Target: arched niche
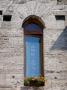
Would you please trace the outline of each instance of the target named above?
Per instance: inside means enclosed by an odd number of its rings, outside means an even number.
[[[25,77],[33,77],[44,76],[44,64],[43,49],[43,30],[45,27],[45,26],[41,18],[37,16],[33,15],[29,16],[23,21],[22,27],[24,28],[24,40],[25,50],[24,48],[25,55],[24,55],[25,57],[24,64],[25,62],[24,66],[25,64],[25,71],[24,69],[25,73]]]

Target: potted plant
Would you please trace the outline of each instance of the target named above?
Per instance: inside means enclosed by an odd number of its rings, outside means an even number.
[[[24,81],[24,85],[27,86],[33,86],[38,87],[46,85],[45,84],[45,78],[43,77],[27,77],[29,78],[25,78]]]

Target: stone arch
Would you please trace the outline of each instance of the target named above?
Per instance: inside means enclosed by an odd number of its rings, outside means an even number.
[[[29,15],[31,16],[26,17],[23,22],[22,26],[23,28],[25,24],[31,23],[35,23],[38,24],[43,30],[45,27],[45,25],[42,19],[38,16],[34,15]]]
[[[47,24],[46,20],[48,16],[52,13],[51,10],[51,9],[53,5],[50,5],[50,8],[49,5],[44,4],[39,2],[33,1],[32,1],[19,5],[14,5],[14,15],[12,16],[12,20],[15,24],[12,25],[15,26],[17,29],[19,27],[20,29],[22,25],[22,21],[23,22],[27,19],[32,16],[35,17],[36,16],[40,21],[41,22],[42,20],[42,25],[44,22],[44,24],[47,28],[46,24],[47,26],[46,22]],[[18,22],[17,23],[17,21],[18,21]]]

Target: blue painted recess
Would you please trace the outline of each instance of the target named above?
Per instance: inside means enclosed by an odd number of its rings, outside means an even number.
[[[26,52],[26,77],[33,77],[34,76],[35,77],[40,76],[40,46],[39,42],[40,38],[37,37],[27,36],[25,38]]]
[[[37,31],[40,32],[38,31],[42,32],[42,30],[37,24],[31,23],[32,24],[27,24],[29,25],[24,26],[25,31]]]

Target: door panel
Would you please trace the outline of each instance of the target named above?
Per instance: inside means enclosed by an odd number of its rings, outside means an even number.
[[[25,38],[26,54],[26,77],[40,76],[40,47],[39,42],[40,38],[37,37],[27,36]]]

